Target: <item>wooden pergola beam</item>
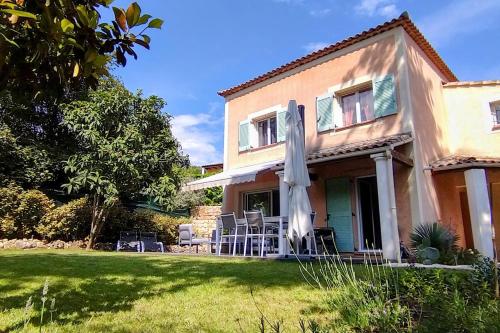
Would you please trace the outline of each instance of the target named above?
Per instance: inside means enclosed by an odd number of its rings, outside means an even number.
[[[392,156],[393,159],[398,162],[407,166],[412,167],[414,166],[413,160],[411,158],[407,157],[403,154],[395,150],[391,150],[390,152]]]

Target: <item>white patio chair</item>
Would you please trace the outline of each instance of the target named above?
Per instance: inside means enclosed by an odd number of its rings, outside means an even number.
[[[260,247],[260,256],[264,257],[264,250],[266,242],[266,239],[270,239],[272,242],[279,237],[277,233],[273,233],[276,229],[276,224],[269,224],[265,223],[263,212],[261,210],[257,211],[244,211],[244,214],[247,226],[247,231],[245,239],[244,251],[245,255],[247,246],[248,238],[250,238],[250,253],[253,257],[253,239],[257,236],[258,243],[258,247]]]
[[[246,235],[248,230],[246,223],[244,225],[238,224],[234,212],[233,213],[223,214],[220,215],[219,236],[219,242],[218,255],[220,255],[222,246],[223,243],[228,244],[228,254],[236,255],[236,247],[241,244],[237,239],[246,239]]]

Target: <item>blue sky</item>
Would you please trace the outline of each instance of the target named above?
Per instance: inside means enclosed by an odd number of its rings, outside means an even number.
[[[130,90],[142,89],[145,95],[155,94],[167,100],[166,112],[174,116],[173,130],[194,165],[222,162],[223,150],[224,99],[217,95],[217,91],[240,83],[317,49],[338,41],[398,16],[405,10],[460,80],[477,80],[500,79],[500,0],[462,0],[448,1],[416,0],[173,0],[137,0],[145,13],[164,19],[165,23],[162,31],[151,31],[147,33],[152,37],[151,50],[139,52],[139,59],[135,62],[132,58],[124,69],[118,69],[116,73]],[[126,7],[131,1],[115,0],[113,6]],[[104,20],[111,14],[103,12]]]

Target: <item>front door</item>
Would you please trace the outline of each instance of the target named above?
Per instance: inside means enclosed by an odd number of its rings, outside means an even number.
[[[378,249],[382,249],[380,222],[376,176],[371,176],[369,177],[357,178],[357,186],[359,211],[358,215],[360,239],[360,248],[367,250]]]
[[[352,220],[351,195],[349,178],[345,177],[342,178],[335,178],[326,181],[326,191],[328,226],[333,227],[335,231],[336,237],[335,241],[338,252],[354,252],[354,246]]]

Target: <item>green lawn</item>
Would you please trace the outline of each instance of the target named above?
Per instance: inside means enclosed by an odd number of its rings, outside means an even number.
[[[49,281],[49,298],[56,297],[56,310],[53,323],[42,328],[48,332],[233,332],[257,332],[260,315],[254,303],[272,320],[282,319],[288,332],[298,330],[298,318],[315,318],[321,321],[328,320],[331,315],[323,311],[324,306],[320,292],[307,284],[302,277],[297,263],[289,262],[228,259],[208,257],[154,255],[52,250],[34,250],[30,251],[0,251],[0,331],[23,331],[24,306],[29,297],[33,296],[38,310],[40,302],[40,295],[45,279]],[[39,331],[38,320],[34,317],[27,331]],[[254,300],[249,292],[254,289]]]

